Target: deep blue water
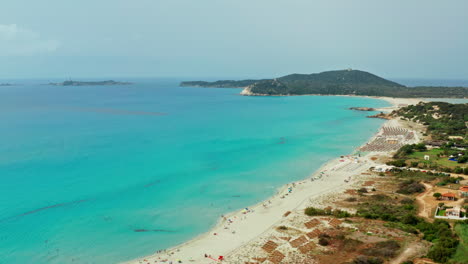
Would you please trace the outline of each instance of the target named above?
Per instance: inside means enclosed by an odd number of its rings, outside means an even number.
[[[241,97],[237,89],[180,88],[176,79],[136,79],[131,86],[63,87],[39,85],[42,81],[24,81],[22,86],[0,87],[0,248],[0,263],[111,263],[132,259],[181,243],[207,230],[214,225],[221,214],[256,203],[275,193],[276,189],[286,183],[307,177],[323,163],[339,155],[350,153],[377,131],[383,120],[364,118],[369,113],[347,110],[352,106],[386,107],[386,102],[366,98],[311,96],[285,97]],[[149,232],[137,232],[140,228]]]

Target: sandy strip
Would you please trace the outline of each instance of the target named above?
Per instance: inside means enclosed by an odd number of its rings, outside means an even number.
[[[231,213],[220,219],[217,225],[208,232],[197,237],[185,243],[160,253],[127,262],[128,263],[179,263],[179,259],[183,263],[218,263],[218,261],[206,258],[205,253],[216,259],[220,256],[226,257],[224,263],[230,263],[229,255],[238,248],[266,232],[283,219],[285,213],[289,211],[301,210],[308,205],[316,203],[315,199],[320,196],[344,191],[349,188],[352,182],[363,172],[376,165],[370,158],[370,154],[362,157],[354,157],[348,156],[330,161],[324,165],[307,179],[286,185],[279,189],[278,193],[272,197],[259,204],[249,207],[249,211],[243,210]],[[373,97],[373,98],[386,100],[393,105],[385,109],[390,111],[405,105],[419,103],[420,99]],[[383,125],[397,126],[396,120],[390,120]]]

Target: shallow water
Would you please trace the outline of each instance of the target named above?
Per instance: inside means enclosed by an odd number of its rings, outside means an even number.
[[[136,79],[131,86],[63,87],[37,85],[40,81],[24,81],[24,86],[0,87],[0,181],[0,263],[110,263],[132,259],[181,243],[207,230],[214,225],[221,214],[254,204],[275,193],[277,188],[286,183],[307,177],[325,162],[339,155],[347,154],[367,140],[383,124],[382,120],[364,118],[370,113],[347,110],[351,106],[387,107],[387,102],[367,98],[312,96],[284,97],[241,97],[237,89],[180,88],[176,79]]]

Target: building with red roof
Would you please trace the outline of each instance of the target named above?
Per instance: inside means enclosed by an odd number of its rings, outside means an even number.
[[[462,187],[461,186],[459,190],[460,194],[460,197],[468,197],[468,186],[463,186]]]
[[[455,193],[450,193],[450,192],[448,193],[443,193],[441,197],[442,199],[447,200],[452,200],[452,201],[456,199],[456,197]]]

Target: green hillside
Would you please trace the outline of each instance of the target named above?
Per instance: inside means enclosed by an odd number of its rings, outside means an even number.
[[[320,73],[308,74],[293,74],[274,79],[255,80],[203,82],[202,81],[190,82],[182,82],[181,86],[222,87],[247,87],[243,94],[248,95],[303,95],[310,94],[333,95],[350,95],[373,96],[401,97],[404,98],[418,97],[435,98],[463,98],[468,96],[468,88],[464,87],[408,87],[385,79],[370,73],[364,71],[348,70],[329,71]]]

